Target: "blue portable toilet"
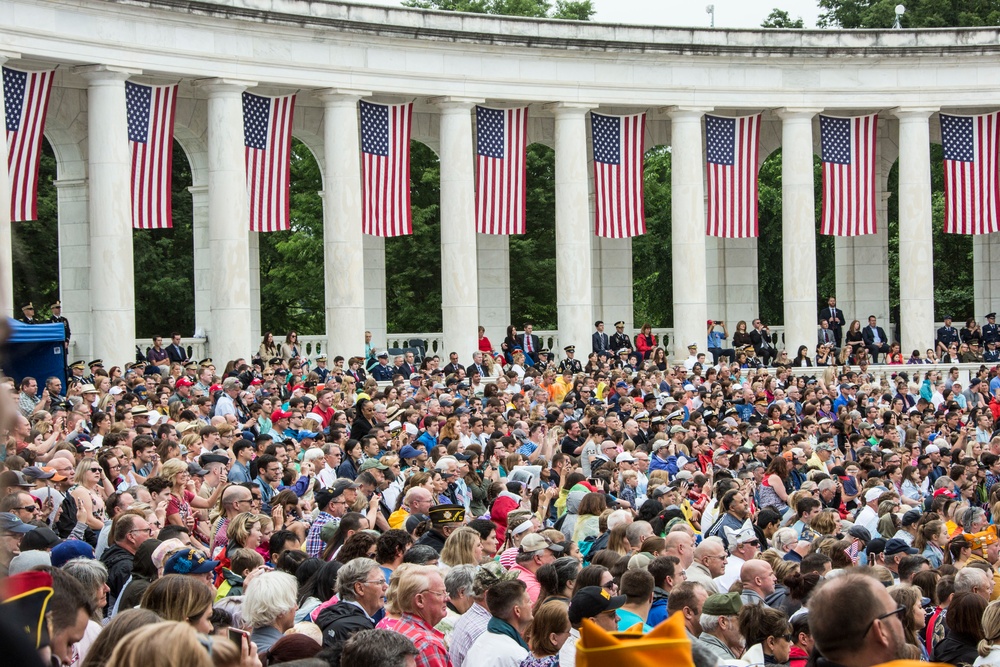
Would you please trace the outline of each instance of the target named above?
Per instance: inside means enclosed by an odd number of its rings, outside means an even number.
[[[3,356],[2,365],[4,373],[15,380],[15,386],[19,386],[22,379],[28,376],[36,378],[41,389],[46,379],[53,376],[61,379],[64,393],[66,386],[66,371],[67,367],[66,352],[64,347],[65,335],[64,325],[60,323],[38,324],[25,324],[8,317],[7,321],[9,335],[3,346]]]

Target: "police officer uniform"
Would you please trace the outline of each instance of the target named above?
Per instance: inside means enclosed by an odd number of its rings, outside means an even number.
[[[65,344],[68,346],[71,336],[69,320],[61,315],[61,301],[57,301],[50,306],[53,313],[49,320],[50,323],[60,323],[64,325],[65,331]],[[54,311],[58,309],[60,314],[56,315]]]
[[[580,361],[571,357],[567,357],[560,361],[558,368],[559,373],[564,373],[569,369],[573,374],[582,373],[583,369]],[[575,354],[575,346],[571,345],[565,347],[564,350],[567,354]]]
[[[992,312],[985,316],[989,323],[983,325],[982,328],[983,339],[984,345],[991,340],[1000,341],[1000,325],[996,324],[996,313]]]

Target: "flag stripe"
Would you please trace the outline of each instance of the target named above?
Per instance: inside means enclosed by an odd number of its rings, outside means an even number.
[[[526,176],[527,108],[499,109],[478,106],[476,110],[477,180],[477,233],[502,235],[521,234],[525,233],[526,205]]]
[[[705,115],[706,137],[707,210],[706,234],[726,238],[745,238],[758,236],[758,212],[757,208],[759,148],[761,113],[751,116],[730,118]]]
[[[591,112],[591,137],[594,165],[595,213],[595,235],[608,238],[627,238],[644,234],[646,230],[644,215],[643,158],[643,144],[645,133],[645,114],[622,116],[608,116]]]
[[[294,116],[295,95],[270,98],[244,93],[244,113],[245,155],[250,231],[269,232],[290,230],[290,159],[292,134],[291,130]]]
[[[130,185],[132,226],[136,229],[163,229],[172,227],[172,208],[171,191],[174,121],[177,97],[177,85],[151,87],[126,81],[126,100],[129,129],[129,145],[131,157],[131,176]]]
[[[997,163],[1000,150],[1000,111],[989,114],[966,116],[940,115],[942,138],[944,153],[943,167],[945,179],[945,232],[955,234],[988,234],[1000,231],[1000,222],[998,218],[998,200],[1000,196],[1000,176]]]
[[[412,227],[410,191],[410,141],[412,129],[412,103],[397,105],[384,105],[360,101],[362,168],[362,196],[363,232],[370,235],[389,237],[412,234]]]
[[[848,118],[820,116],[822,175],[822,208],[821,233],[825,235],[844,236],[876,234],[875,165],[877,150],[878,115],[872,114],[864,116]]]
[[[11,221],[37,220],[37,188],[43,133],[55,70],[28,72],[2,67],[6,114],[6,136],[8,152],[8,169],[11,193]]]

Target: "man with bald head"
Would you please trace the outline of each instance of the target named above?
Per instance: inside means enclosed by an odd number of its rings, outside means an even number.
[[[663,555],[676,557],[680,562],[680,569],[685,570],[691,566],[694,560],[694,538],[689,534],[683,531],[669,532],[665,538],[665,543]]]
[[[908,613],[909,609],[901,609],[879,581],[867,575],[851,573],[827,580],[812,594],[809,605],[810,614],[809,625],[816,651],[825,659],[845,667],[868,667],[906,657],[906,638],[900,614]]]
[[[688,581],[701,583],[710,595],[717,595],[719,591],[714,579],[724,573],[728,558],[728,554],[721,539],[716,537],[707,537],[693,551],[694,560],[689,568],[685,569]]]
[[[228,544],[227,530],[230,521],[239,514],[251,511],[251,504],[253,500],[253,495],[250,489],[235,483],[224,490],[221,498],[223,515],[218,521],[211,546],[213,555],[220,549]]]
[[[771,565],[767,561],[756,559],[744,563],[740,572],[740,578],[742,585],[741,599],[744,605],[751,604],[766,604],[765,599],[774,593],[777,580]]]

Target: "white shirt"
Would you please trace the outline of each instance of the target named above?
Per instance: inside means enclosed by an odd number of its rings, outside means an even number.
[[[877,529],[878,521],[879,518],[876,511],[869,506],[867,504],[858,514],[855,521],[855,525],[859,525],[864,527],[869,531],[870,535],[874,538],[880,535]]]
[[[510,637],[493,633],[487,631],[476,640],[470,648],[463,663],[462,667],[519,667],[520,663],[529,653]]]
[[[715,578],[714,580],[720,592],[724,594],[728,592],[733,583],[740,579],[741,568],[746,561],[730,554],[725,570],[723,574]]]
[[[576,644],[580,637],[580,631],[571,627],[569,637],[563,645],[559,653],[559,663],[560,667],[570,667],[575,666]]]
[[[320,483],[322,488],[328,488],[333,485],[337,478],[337,473],[335,469],[325,466],[316,476]]]

